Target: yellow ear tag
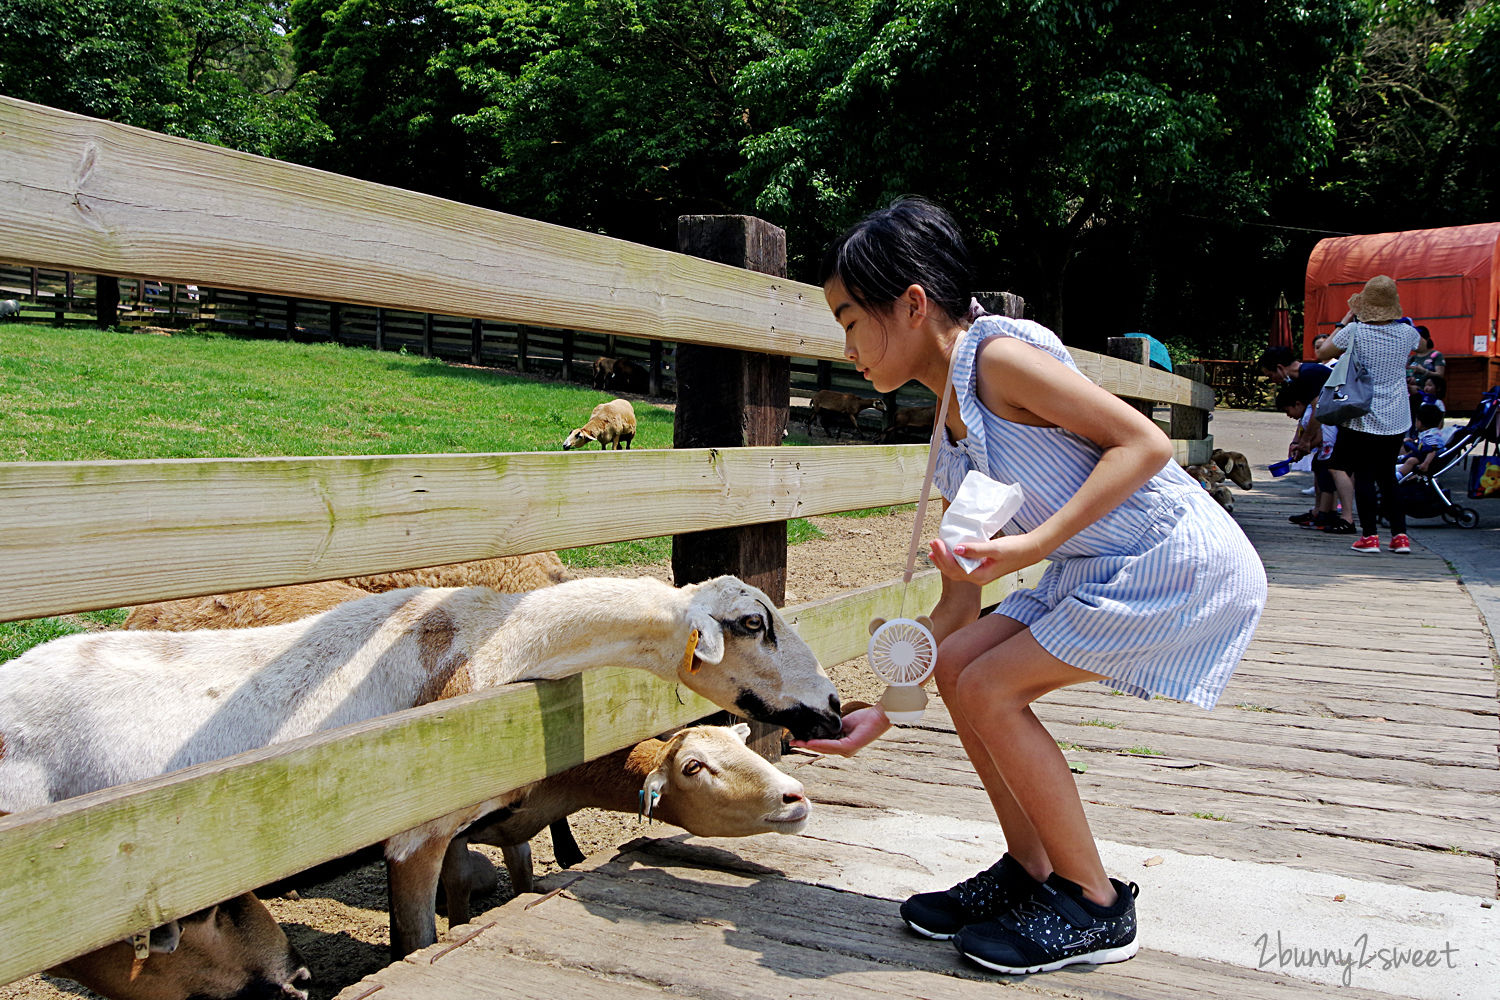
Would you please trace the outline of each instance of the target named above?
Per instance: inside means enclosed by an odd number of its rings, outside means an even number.
[[[699,630],[693,629],[690,634],[681,667],[682,670],[689,674],[695,674],[702,668],[695,658],[695,653],[700,637]]]

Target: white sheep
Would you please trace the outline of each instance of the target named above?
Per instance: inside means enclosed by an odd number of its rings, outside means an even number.
[[[412,588],[366,597],[296,622],[261,628],[187,632],[121,631],[63,637],[38,646],[0,668],[0,810],[17,811],[510,681],[562,677],[603,665],[635,666],[684,685],[737,714],[788,727],[797,738],[832,737],[841,731],[838,696],[810,649],[786,624],[764,593],[731,576],[679,588],[653,579],[581,579],[522,594],[501,594],[486,588]],[[392,950],[401,955],[435,941],[435,890],[444,853],[455,831],[511,801],[508,793],[401,833],[385,842],[391,885]]]
[[[4,318],[14,316],[19,316],[21,311],[20,303],[14,299],[8,299],[6,300],[0,300],[0,318]]]
[[[498,810],[480,818],[455,837],[454,844],[479,843],[501,847],[514,892],[532,892],[533,878],[529,840],[545,827],[551,826],[579,809],[591,807],[629,813],[643,813],[699,836],[740,837],[768,833],[795,834],[804,828],[811,810],[801,783],[777,769],[745,744],[750,727],[743,724],[732,726],[696,726],[678,731],[666,740],[652,739],[564,771],[519,790],[515,798]],[[474,865],[462,863],[465,851],[450,850],[441,872],[451,927],[467,922],[476,873]],[[642,794],[655,797],[648,811],[643,808]]]
[[[632,404],[627,400],[619,398],[598,405],[594,408],[587,423],[569,433],[563,445],[564,450],[579,448],[597,440],[602,450],[613,444],[615,450],[619,450],[622,442],[628,450],[636,433],[637,423]]]

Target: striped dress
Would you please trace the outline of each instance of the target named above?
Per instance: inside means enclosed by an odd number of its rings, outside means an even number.
[[[1249,642],[1266,602],[1266,578],[1258,555],[1232,517],[1172,461],[1110,513],[1073,536],[1049,556],[1050,564],[1034,588],[1010,593],[995,611],[1026,624],[1039,645],[1065,663],[1103,675],[1112,687],[1147,699],[1156,693],[1212,709]],[[984,315],[959,338],[953,378],[967,438],[953,443],[943,434],[935,482],[950,501],[967,471],[974,468],[1001,482],[1021,484],[1026,500],[1005,531],[1033,531],[1074,495],[1097,464],[1102,448],[1063,428],[1027,426],[994,416],[977,398],[976,361],[981,345],[994,336],[1009,336],[1046,351],[1077,371],[1075,363],[1057,337],[1038,323]]]

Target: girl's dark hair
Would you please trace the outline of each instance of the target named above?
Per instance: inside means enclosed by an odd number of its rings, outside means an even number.
[[[944,209],[924,199],[908,196],[866,216],[834,241],[822,259],[817,277],[820,286],[837,276],[856,303],[867,309],[883,308],[896,301],[911,284],[921,285],[930,299],[956,320],[967,315],[975,283],[969,252],[956,222]]]
[[[1415,328],[1420,335],[1419,345],[1425,342],[1427,350],[1433,349],[1433,342],[1428,328],[1424,326],[1416,326]]]
[[[1425,385],[1426,381],[1432,381],[1434,385],[1434,395],[1440,399],[1444,398],[1446,394],[1446,381],[1444,377],[1436,374],[1429,373],[1422,376],[1422,384]]]

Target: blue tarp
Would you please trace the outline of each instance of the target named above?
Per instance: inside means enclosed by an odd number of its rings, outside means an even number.
[[[1125,333],[1125,337],[1145,339],[1149,345],[1149,361],[1153,366],[1169,372],[1173,371],[1170,355],[1165,345],[1149,335],[1138,332]]]

